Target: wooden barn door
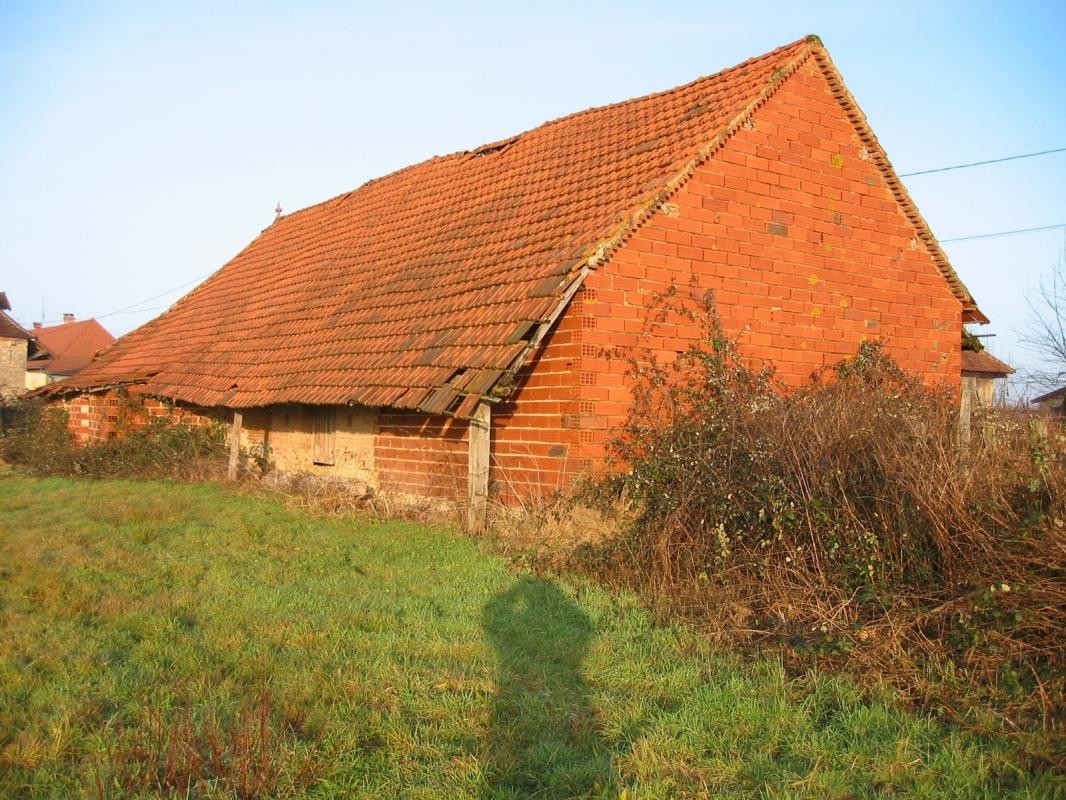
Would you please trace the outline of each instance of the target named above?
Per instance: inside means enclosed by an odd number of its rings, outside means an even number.
[[[336,434],[336,412],[334,407],[315,407],[313,418],[313,463],[321,465],[335,465]]]

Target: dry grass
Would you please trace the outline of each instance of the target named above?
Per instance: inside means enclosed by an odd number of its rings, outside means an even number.
[[[623,500],[609,505],[588,503],[572,493],[557,492],[547,495],[526,494],[519,502],[509,505],[490,502],[486,534],[503,552],[537,566],[558,567],[570,563],[579,553],[602,546],[617,536],[627,520],[632,519],[633,511]]]
[[[361,482],[312,474],[307,472],[283,473],[269,471],[262,478],[250,475],[245,485],[254,493],[279,500],[292,509],[333,517],[374,518],[440,524],[459,523],[462,518],[462,507],[456,502],[415,496],[376,492]]]
[[[136,724],[118,726],[107,753],[92,773],[93,789],[100,800],[120,796],[141,796],[151,793],[160,796],[190,797],[210,792],[243,800],[293,795],[315,784],[324,772],[322,758],[295,745],[301,741],[320,741],[323,732],[307,726],[307,713],[294,706],[279,710],[270,691],[262,685],[254,697],[245,699],[236,711],[221,718],[216,709],[208,709],[205,718],[194,713],[192,700],[174,710],[147,704]]]

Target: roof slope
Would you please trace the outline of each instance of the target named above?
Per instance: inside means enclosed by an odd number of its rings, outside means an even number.
[[[30,340],[34,337],[6,313],[0,309],[0,338]]]
[[[50,374],[72,375],[82,370],[90,364],[97,353],[115,342],[115,338],[96,319],[90,319],[34,329],[33,335],[42,351],[42,357],[34,358],[27,362],[27,369],[44,371]]]
[[[164,314],[125,337],[65,388],[92,387],[143,380],[147,391],[196,404],[247,407],[284,402],[386,406],[465,415],[504,373],[515,370],[568,300],[587,270],[596,266],[693,173],[801,63],[814,54],[823,68],[836,74],[816,37],[808,37],[732,68],[672,90],[568,116],[502,142],[430,160],[370,182],[355,190],[277,220],[240,254]],[[964,304],[974,304],[944,258],[940,269]]]
[[[1066,387],[1062,387],[1036,397],[1031,400],[1030,403],[1035,404],[1056,399],[1066,394]]]
[[[996,376],[1005,376],[1015,373],[1014,368],[985,351],[962,350],[962,372],[979,373]]]

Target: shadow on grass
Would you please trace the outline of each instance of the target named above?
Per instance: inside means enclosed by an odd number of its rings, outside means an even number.
[[[588,617],[551,582],[524,576],[509,590],[496,596],[484,608],[483,626],[496,649],[499,662],[497,689],[486,745],[489,759],[486,798],[579,797],[601,792],[611,784],[609,750],[596,733],[596,720],[580,668],[595,632]]]

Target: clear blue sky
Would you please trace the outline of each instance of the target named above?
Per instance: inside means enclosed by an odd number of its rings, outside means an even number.
[[[409,163],[506,137],[563,114],[682,84],[811,33],[820,34],[898,171],[904,172],[1066,146],[1066,102],[1062,58],[1066,37],[1066,2],[722,3],[412,3],[60,3],[0,1],[0,290],[6,290],[20,322],[58,318],[64,312],[96,317],[120,334],[156,315],[198,279],[217,269],[271,222],[276,201],[289,211],[323,200]],[[1066,222],[1066,153],[1023,161],[906,180],[938,238]],[[1063,231],[944,245],[956,268],[990,318],[990,350],[1021,365],[1028,359],[1013,337],[1024,318],[1024,296],[1055,261],[1063,244]],[[111,314],[135,304],[140,311]]]

